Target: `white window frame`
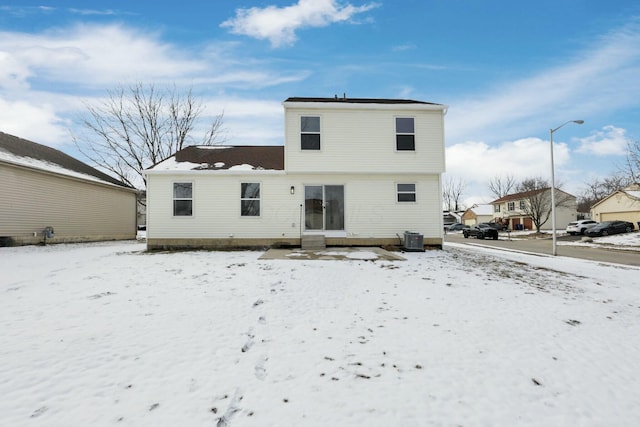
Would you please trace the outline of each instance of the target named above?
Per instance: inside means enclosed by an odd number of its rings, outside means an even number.
[[[395,140],[395,148],[397,152],[416,152],[416,142],[415,121],[415,117],[411,116],[396,116],[394,118]],[[413,132],[400,132],[398,129],[398,119],[411,119],[412,121]],[[398,136],[411,136],[413,139],[413,149],[399,149],[399,143]]]
[[[262,183],[253,181],[254,182],[240,182],[240,216],[243,218],[257,218],[261,217],[262,211],[262,205],[261,201],[262,197]],[[245,215],[243,212],[243,208],[242,206],[244,201],[258,202],[258,215]],[[243,197],[243,193],[242,186],[246,184],[258,184],[258,197]]]
[[[172,218],[192,218],[194,215],[194,182],[192,181],[174,181],[171,186],[172,196]],[[176,215],[176,208],[175,201],[191,201],[191,213],[188,215]],[[176,197],[176,185],[184,185],[189,184],[191,188],[191,197]]]
[[[510,201],[512,202],[507,202],[507,210],[510,211],[515,211],[515,201]]]
[[[396,183],[396,203],[417,203],[417,183],[409,183],[405,182],[403,183]],[[400,200],[400,195],[413,194],[413,200]],[[399,187],[405,185],[413,185],[413,190],[401,190]]]
[[[299,115],[300,135],[300,151],[320,151],[322,148],[322,138],[321,134],[322,126],[322,117],[319,115]],[[318,131],[303,131],[302,126],[302,120],[305,118],[318,118]],[[318,148],[303,148],[303,135],[318,135]]]

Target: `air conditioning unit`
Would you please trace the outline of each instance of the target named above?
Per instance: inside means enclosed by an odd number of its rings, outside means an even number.
[[[424,251],[423,235],[415,232],[405,231],[404,236],[404,250],[409,251]]]

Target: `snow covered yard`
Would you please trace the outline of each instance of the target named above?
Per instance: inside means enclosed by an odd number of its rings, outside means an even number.
[[[635,426],[640,418],[640,274],[640,269],[562,258],[554,258],[448,245],[447,250],[403,254],[407,261],[258,260],[262,252],[208,252],[144,253],[144,243],[128,242],[38,247],[0,248],[0,425],[13,426],[451,426],[612,426]]]

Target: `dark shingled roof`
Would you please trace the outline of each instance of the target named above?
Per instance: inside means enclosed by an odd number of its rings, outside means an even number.
[[[58,150],[24,139],[15,136],[0,132],[0,151],[4,151],[20,157],[24,157],[56,164],[63,168],[74,172],[92,176],[102,181],[127,188],[132,188],[116,179],[64,153]]]
[[[533,196],[545,191],[550,190],[550,187],[540,189],[530,190],[524,192],[516,193],[504,196],[491,202],[491,204],[500,203],[517,200],[525,199]]]
[[[277,170],[284,170],[284,146],[191,146],[178,151],[175,155],[176,162],[185,162],[206,164],[195,169],[202,170],[222,170],[241,165],[248,164],[254,167],[254,169]],[[216,164],[225,164],[220,167],[216,167]]]
[[[285,102],[316,102],[320,103],[339,102],[350,103],[373,104],[413,104],[436,105],[440,105],[442,104],[404,99],[391,99],[369,98],[351,98],[334,96],[336,97],[330,98],[298,97],[291,97],[285,100]]]

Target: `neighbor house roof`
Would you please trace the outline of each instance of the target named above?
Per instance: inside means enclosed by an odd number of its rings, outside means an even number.
[[[473,212],[477,215],[493,215],[494,211],[494,209],[493,205],[489,204],[482,204],[478,205],[475,205],[472,207],[468,209]]]
[[[608,200],[617,194],[622,194],[635,201],[640,201],[640,190],[638,190],[638,184],[634,184],[634,185],[627,187],[623,189],[617,190],[613,192],[590,207],[592,209],[599,205]]]
[[[0,161],[43,171],[94,181],[102,182],[127,188],[131,188],[120,181],[56,149],[21,138],[1,132],[0,133]]]
[[[339,98],[336,94],[333,98],[301,97],[291,97],[285,100],[285,102],[309,102],[318,103],[341,102],[347,103],[370,104],[413,104],[436,105],[442,105],[435,103],[404,99],[395,99],[373,98],[348,98],[345,96]]]
[[[549,187],[546,188],[527,191],[508,195],[502,197],[491,202],[491,204],[502,203],[517,200],[525,199],[532,196],[548,190],[551,188]]]
[[[551,187],[546,187],[546,188],[531,190],[523,192],[517,193],[512,194],[504,196],[491,202],[491,204],[495,204],[519,200],[526,199],[533,196],[543,192],[549,191]],[[576,197],[572,195],[561,190],[556,187],[556,190],[567,195],[571,197]]]
[[[191,146],[178,151],[175,155],[147,169],[153,171],[203,170],[234,170],[239,171],[262,170],[284,170],[284,146],[234,146],[214,145],[212,146]]]

